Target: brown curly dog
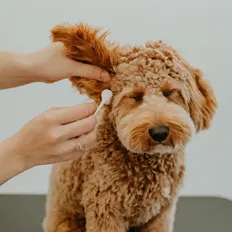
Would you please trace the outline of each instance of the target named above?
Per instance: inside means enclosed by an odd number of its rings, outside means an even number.
[[[179,192],[182,185],[185,168],[185,146],[193,134],[209,127],[217,106],[214,94],[209,84],[204,80],[200,71],[192,67],[171,47],[159,41],[155,43],[149,42],[144,46],[121,46],[117,44],[110,43],[105,40],[106,33],[101,34],[98,29],[94,29],[84,24],[78,25],[58,25],[52,31],[53,41],[60,41],[64,43],[67,49],[67,56],[76,61],[96,65],[111,73],[112,79],[109,83],[105,83],[78,77],[71,77],[72,83],[81,93],[85,93],[99,104],[101,100],[101,93],[105,88],[110,89],[113,93],[110,105],[104,106],[97,116],[98,123],[96,143],[85,153],[74,160],[54,165],[52,171],[49,195],[47,200],[46,217],[44,223],[44,232],[124,232],[129,231],[152,232],[169,232],[173,231],[175,209]]]

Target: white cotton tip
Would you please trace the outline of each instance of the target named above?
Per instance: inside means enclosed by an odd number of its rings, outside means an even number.
[[[111,101],[112,95],[113,95],[111,90],[107,89],[103,90],[103,91],[101,95],[101,99],[102,98],[101,102],[96,111],[94,114],[95,116],[99,110],[106,104],[106,105],[110,104],[110,99]]]
[[[102,99],[102,102],[104,102],[104,104],[108,104],[106,105],[110,104],[110,101],[112,97],[112,91],[108,89],[107,89],[103,90],[103,91],[101,95]]]

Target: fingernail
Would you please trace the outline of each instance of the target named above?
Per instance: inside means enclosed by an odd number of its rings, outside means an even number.
[[[101,77],[103,81],[109,81],[110,80],[110,76],[108,72],[107,71],[103,71]]]
[[[84,101],[84,103],[88,103],[95,102],[95,101],[91,99],[88,99]]]
[[[83,103],[87,104],[91,104],[90,103],[95,105],[95,106],[97,110],[98,105],[97,104],[94,100],[91,100]]]
[[[46,80],[45,83],[50,84],[55,82],[56,81],[50,80]]]

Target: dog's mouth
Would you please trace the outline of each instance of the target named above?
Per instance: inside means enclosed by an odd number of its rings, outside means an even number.
[[[147,125],[142,124],[141,126],[131,129],[133,130],[128,130],[126,126],[123,130],[119,131],[124,133],[119,133],[119,138],[122,143],[127,150],[133,153],[138,154],[147,154],[151,155],[158,154],[176,154],[179,147],[185,144],[186,140],[186,134],[181,130],[177,130],[175,126],[174,129],[170,125],[167,130],[166,126],[159,126],[154,128],[152,124]],[[152,131],[149,129],[153,129]]]
[[[140,142],[142,143],[138,144],[130,144],[129,149],[127,149],[134,153],[148,155],[152,155],[161,154],[159,155],[168,154],[173,154],[177,152],[178,146],[173,144],[170,139],[159,143],[152,141],[149,140],[145,141],[144,138],[141,138]]]
[[[173,154],[177,152],[178,146],[174,146],[173,144],[158,144],[156,145],[152,147],[151,146],[151,151],[147,153],[152,154],[162,154],[160,155],[167,154]]]
[[[154,135],[155,139],[153,138],[152,138],[148,131],[148,130],[145,129],[145,134],[143,129],[140,134],[132,133],[128,136],[126,140],[122,140],[124,145],[127,149],[128,150],[134,153],[141,154],[147,154],[151,155],[158,154],[168,154],[175,153],[177,149],[177,145],[175,145],[173,140],[171,134],[170,134],[164,138],[166,139],[160,138],[162,137],[156,138]]]
[[[176,153],[178,147],[176,144],[176,146],[171,143],[165,142],[161,143],[157,143],[153,144],[148,148],[142,151],[144,152],[141,153],[152,155],[157,154],[162,154],[160,155],[167,154],[171,154]]]
[[[155,139],[148,135],[147,136],[147,142],[144,143],[144,148],[146,148],[145,154],[146,153],[150,154],[153,153],[157,153],[162,152],[160,153],[165,153],[165,151],[169,151],[167,152],[169,153],[175,150],[176,149],[176,145],[175,145],[173,140],[172,139],[171,134],[167,134],[169,135],[164,137],[166,138],[164,139],[161,138],[160,141],[154,140]]]

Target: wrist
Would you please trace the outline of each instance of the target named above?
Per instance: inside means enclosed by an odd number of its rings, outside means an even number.
[[[5,141],[0,144],[0,185],[17,175],[25,171],[29,168],[24,157],[21,154],[17,153],[17,149],[12,142],[10,137],[10,139],[9,139]]]
[[[15,78],[19,79],[18,80],[27,84],[35,82],[41,82],[38,69],[39,70],[41,69],[40,65],[36,57],[36,53],[34,52],[30,53],[11,53],[11,58],[13,62],[13,69],[15,74]]]
[[[44,68],[44,57],[40,57],[39,52],[40,51],[35,51],[37,52],[32,52],[25,54],[23,61],[23,65],[27,71],[27,76],[28,74],[31,78],[31,82],[46,82],[46,79],[43,74]]]
[[[25,53],[21,54],[17,54],[17,55],[16,59],[19,67],[20,67],[22,74],[28,82],[28,83],[39,82],[41,81],[39,77],[37,71],[36,73],[37,67],[36,61],[33,54],[33,53]]]
[[[23,53],[15,52],[0,52],[0,89],[12,88],[15,87],[28,84],[36,81],[34,76],[30,69],[32,69],[29,60],[28,55]]]

